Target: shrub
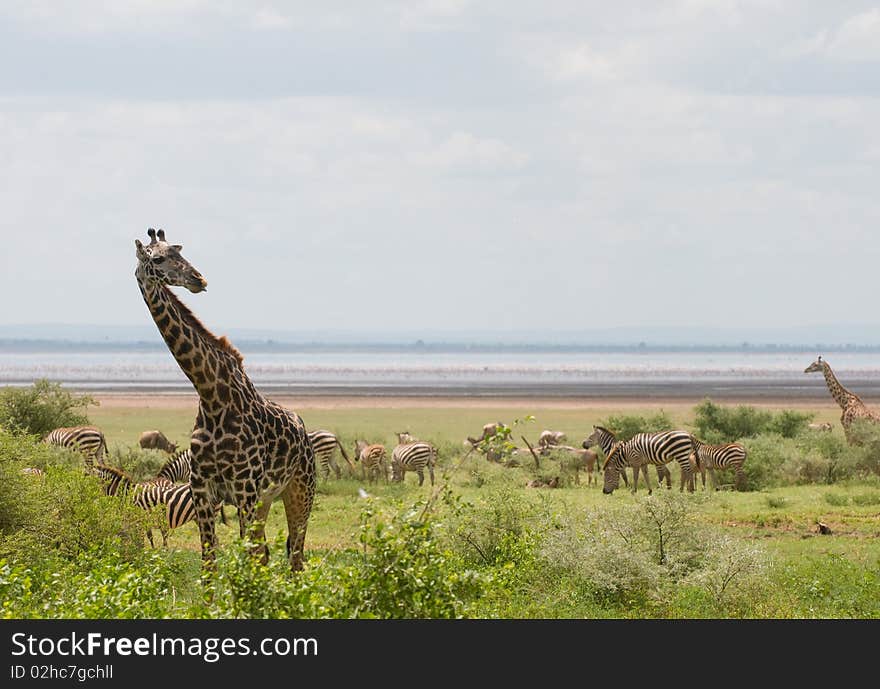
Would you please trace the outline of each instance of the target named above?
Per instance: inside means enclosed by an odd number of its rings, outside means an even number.
[[[284,557],[271,558],[268,566],[261,565],[250,553],[253,542],[238,540],[218,556],[216,575],[211,583],[216,592],[212,603],[193,610],[197,615],[211,617],[278,618],[302,617],[319,618],[450,618],[463,616],[469,601],[480,595],[483,578],[441,548],[435,521],[421,517],[421,505],[416,505],[387,519],[381,518],[370,505],[362,511],[359,541],[362,550],[338,552],[292,577]],[[284,554],[284,536],[280,533],[273,550]]]
[[[38,557],[47,551],[68,559],[73,559],[90,550],[113,552],[124,558],[135,557],[143,548],[145,532],[150,516],[127,500],[105,496],[100,480],[82,473],[82,468],[48,464],[54,456],[52,449],[37,442],[31,437],[14,436],[0,431],[0,555],[28,552]],[[22,468],[35,465],[47,467],[45,476],[23,475]]]
[[[649,433],[672,430],[676,427],[671,420],[662,410],[649,417],[645,417],[637,415],[612,415],[599,424],[613,431],[618,441],[625,441],[630,439],[638,433]]]
[[[694,500],[675,494],[663,493],[609,509],[588,510],[585,520],[572,521],[548,532],[541,549],[541,556],[548,565],[579,580],[597,601],[625,607],[629,610],[638,606],[665,606],[673,597],[673,590],[686,586],[702,587],[713,597],[714,606],[725,609],[729,600],[740,595],[740,591],[752,591],[761,586],[761,579],[769,562],[763,550],[750,546],[743,546],[706,526],[694,516]]]
[[[164,463],[169,459],[170,455],[157,450],[145,450],[138,447],[116,446],[109,453],[103,463],[123,469],[134,481],[143,481],[155,477]]]
[[[845,506],[849,504],[849,496],[841,494],[835,493],[825,493],[823,496],[824,500],[829,504],[833,506]]]
[[[54,428],[87,424],[88,420],[85,410],[88,406],[99,404],[90,396],[74,394],[62,389],[61,384],[42,379],[35,382],[32,386],[24,388],[6,387],[0,390],[0,426],[16,432],[44,436]]]
[[[695,408],[695,426],[699,437],[708,443],[731,442],[765,433],[774,433],[786,438],[793,438],[804,429],[814,415],[785,410],[776,414],[745,405],[732,408],[717,405],[707,398]]]

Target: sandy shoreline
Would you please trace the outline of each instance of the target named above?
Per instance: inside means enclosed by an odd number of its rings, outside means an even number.
[[[358,408],[381,409],[445,408],[506,408],[583,409],[674,408],[691,407],[702,401],[702,397],[691,398],[673,397],[666,398],[646,397],[600,399],[576,397],[544,397],[522,396],[472,397],[435,395],[410,396],[377,395],[301,396],[268,394],[271,399],[286,407],[298,409],[341,409]],[[91,393],[104,409],[125,408],[189,409],[196,407],[198,399],[195,393],[141,392],[109,393]],[[808,398],[762,398],[755,399],[717,400],[726,404],[747,404],[759,407],[812,409],[837,408],[831,397],[824,400]]]

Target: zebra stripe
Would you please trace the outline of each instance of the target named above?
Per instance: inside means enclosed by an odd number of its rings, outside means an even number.
[[[308,436],[314,450],[316,461],[320,467],[324,478],[328,478],[331,466],[338,480],[341,476],[340,469],[335,460],[334,456],[334,451],[338,447],[342,455],[353,471],[354,467],[346,453],[342,445],[335,434],[327,430],[316,430],[308,433]]]
[[[400,444],[395,447],[392,453],[392,481],[404,481],[406,471],[415,471],[419,478],[419,486],[423,485],[424,477],[424,467],[428,467],[431,483],[434,484],[434,465],[436,461],[436,450],[428,442],[414,442],[416,443]]]
[[[612,493],[618,486],[620,474],[624,472],[627,465],[634,466],[634,478],[633,493],[637,490],[638,476],[637,467],[646,468],[647,464],[661,465],[674,460],[679,463],[682,478],[681,491],[688,482],[688,490],[693,492],[692,473],[690,457],[694,450],[694,437],[686,431],[667,431],[656,433],[639,433],[628,441],[617,443],[607,457],[603,468],[605,472],[603,493]],[[644,471],[645,479],[650,495],[652,492],[648,472]]]
[[[711,484],[717,489],[718,485],[715,473],[715,469],[733,468],[735,473],[735,485],[739,490],[744,486],[745,476],[742,468],[747,456],[744,446],[738,443],[731,443],[719,445],[709,445],[695,439],[694,446],[695,455],[702,475],[703,486],[705,489],[705,470],[709,471]]]
[[[107,448],[104,436],[100,429],[94,426],[78,426],[53,429],[42,441],[47,444],[59,446],[81,453],[84,457],[87,470],[91,470],[96,459],[102,465],[104,454]]]
[[[360,461],[362,468],[362,478],[365,480],[375,481],[380,476],[387,480],[387,471],[386,467],[387,453],[385,446],[381,444],[367,444],[365,441],[357,440],[355,450],[355,461]]]
[[[163,546],[167,546],[167,536],[170,531],[181,526],[194,518],[195,510],[191,487],[190,483],[170,484],[164,479],[136,483],[120,469],[105,465],[95,467],[95,471],[105,483],[104,489],[106,494],[111,496],[128,495],[134,504],[147,512],[159,505],[165,505],[165,519],[160,529],[163,541]],[[146,533],[152,547],[154,544],[151,527]],[[215,509],[220,510],[223,504],[218,504]]]
[[[601,426],[594,425],[592,434],[583,442],[582,447],[585,449],[589,449],[595,445],[599,445],[603,451],[605,459],[609,456],[613,448],[618,442],[614,433],[606,428]],[[628,488],[628,480],[625,472],[621,472],[621,476],[625,484]],[[636,470],[634,467],[633,471],[635,476]]]
[[[157,474],[157,479],[164,479],[171,483],[188,483],[190,479],[191,453],[190,449],[186,449],[173,456],[166,461],[159,470]]]

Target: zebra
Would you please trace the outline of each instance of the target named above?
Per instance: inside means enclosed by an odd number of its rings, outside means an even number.
[[[25,475],[44,476],[46,472],[42,469],[35,467],[25,467],[21,469],[21,473]]]
[[[357,440],[355,448],[355,461],[360,461],[362,468],[362,476],[365,481],[368,477],[371,482],[380,476],[387,480],[387,470],[386,466],[387,452],[385,446],[380,444],[368,444],[362,440]]]
[[[160,468],[155,478],[150,481],[154,483],[162,483],[169,487],[173,484],[190,483],[191,450],[187,448],[168,459]],[[220,513],[220,520],[224,525],[228,525],[222,503],[219,509]]]
[[[94,426],[57,427],[44,438],[43,443],[54,445],[77,451],[83,455],[87,472],[91,471],[94,466],[94,460],[97,460],[98,464],[103,464],[103,458],[107,448],[105,438],[100,429]]]
[[[163,480],[135,483],[123,470],[107,465],[102,465],[95,468],[95,472],[104,482],[104,493],[110,496],[129,495],[134,505],[148,512],[158,505],[165,505],[165,519],[159,528],[163,541],[163,546],[167,548],[167,536],[170,531],[183,525],[195,518],[195,510],[190,483],[170,484]],[[152,532],[152,527],[148,527],[146,534],[152,547],[155,547]],[[217,505],[218,510],[222,505]]]
[[[397,432],[398,443],[401,444],[416,442],[418,440],[407,431]]]
[[[600,445],[606,459],[610,454],[613,448],[618,442],[614,433],[603,426],[594,425],[592,434],[582,443],[582,447],[587,450],[596,445]],[[620,473],[627,488],[628,482],[625,471]],[[636,469],[633,469],[635,475]]]
[[[353,472],[354,466],[345,451],[342,445],[335,434],[327,430],[316,430],[308,433],[308,436],[313,448],[316,460],[316,463],[320,465],[324,478],[328,478],[331,465],[338,480],[341,476],[341,471],[333,456],[334,450],[338,447],[342,455]]]
[[[594,431],[584,442],[582,446],[586,449],[597,444],[602,448],[606,458],[610,455],[611,449],[618,442],[614,433],[606,428],[593,425]],[[657,464],[656,469],[658,480],[658,484],[661,484],[665,478],[667,489],[671,489],[671,473],[665,465]],[[633,471],[634,481],[637,481],[639,471],[647,472],[647,467],[643,467],[634,466]],[[625,471],[621,473],[624,483],[628,488],[628,483]],[[646,482],[648,481],[646,474]]]
[[[733,468],[735,473],[735,486],[741,490],[745,481],[745,475],[742,468],[747,456],[744,446],[738,443],[731,443],[719,445],[708,445],[695,438],[694,443],[694,451],[702,476],[703,486],[705,490],[705,470],[709,471],[711,484],[717,489],[718,485],[715,473],[715,469]]]
[[[434,466],[436,462],[436,449],[428,443],[419,441],[419,442],[397,445],[392,452],[391,466],[392,470],[392,482],[404,481],[406,471],[415,471],[419,478],[419,486],[423,485],[424,477],[424,467],[428,467],[431,485],[434,485]]]
[[[624,472],[627,465],[634,466],[634,483],[632,491],[636,493],[638,480],[637,467],[645,468],[647,464],[664,464],[673,460],[677,461],[681,469],[681,491],[688,482],[688,491],[693,492],[693,474],[690,460],[691,454],[695,452],[695,440],[689,432],[677,430],[654,433],[639,433],[629,440],[617,443],[606,458],[603,468],[604,472],[604,480],[603,493],[610,494],[617,488],[620,474]],[[653,492],[646,469],[644,473],[649,495]],[[700,455],[696,455],[698,464]]]

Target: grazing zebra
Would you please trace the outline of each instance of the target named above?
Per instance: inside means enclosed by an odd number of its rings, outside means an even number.
[[[655,433],[638,433],[630,440],[618,443],[613,447],[604,464],[604,480],[603,493],[610,494],[617,488],[620,476],[628,465],[634,467],[634,479],[633,492],[637,491],[638,475],[636,468],[641,467],[645,469],[644,473],[649,495],[652,491],[646,467],[647,464],[665,464],[673,460],[677,461],[681,469],[681,491],[688,482],[688,491],[693,492],[693,476],[690,460],[691,454],[695,452],[695,440],[691,434],[685,431],[667,431]]]
[[[397,432],[398,442],[400,444],[412,443],[418,440],[407,431],[402,432]]]
[[[164,483],[167,485],[184,483],[189,484],[190,480],[190,472],[191,454],[190,449],[186,449],[168,459],[160,468],[152,482],[157,483]],[[220,510],[220,517],[221,521],[224,525],[228,525],[228,523],[221,503]]]
[[[360,461],[362,468],[362,476],[364,480],[375,481],[380,475],[387,481],[387,468],[386,464],[387,456],[387,452],[385,446],[380,444],[369,444],[362,440],[357,440],[355,448],[355,461]]]
[[[164,505],[166,518],[159,528],[163,541],[163,546],[167,546],[167,536],[170,531],[181,526],[194,518],[195,511],[190,483],[170,484],[163,480],[136,483],[120,469],[106,465],[101,465],[94,470],[104,482],[104,493],[111,496],[129,495],[132,503],[148,512],[158,505]],[[150,544],[154,547],[152,528],[148,527],[147,534]],[[219,503],[215,508],[220,509]]]
[[[597,444],[603,451],[606,459],[609,456],[613,448],[618,442],[614,433],[606,428],[601,426],[594,425],[592,434],[581,444],[586,451]],[[621,475],[626,486],[628,487],[628,481],[625,471]],[[635,467],[633,470],[635,475]]]
[[[423,485],[424,477],[424,467],[428,467],[431,485],[434,485],[434,466],[436,462],[436,449],[428,443],[419,441],[419,442],[397,445],[392,452],[391,466],[392,470],[392,482],[404,481],[406,471],[415,471],[419,478],[419,486]]]
[[[178,451],[178,445],[168,440],[166,436],[159,430],[143,431],[139,438],[139,446],[143,449],[158,449],[173,455]]]
[[[353,472],[354,467],[340,442],[335,434],[327,430],[316,430],[308,433],[308,437],[312,445],[317,463],[321,468],[324,478],[328,478],[331,465],[338,480],[341,476],[341,471],[333,456],[335,450],[338,446],[342,455]]]
[[[53,430],[44,438],[43,442],[49,444],[58,446],[77,451],[83,455],[87,471],[92,470],[95,459],[99,464],[103,464],[104,453],[107,449],[105,438],[100,429],[94,426],[61,427]]]
[[[709,445],[694,439],[694,450],[703,478],[703,485],[705,489],[705,470],[709,471],[711,484],[717,489],[718,485],[715,473],[715,469],[733,468],[735,473],[735,486],[739,491],[743,488],[745,481],[745,475],[742,468],[747,455],[744,446],[738,443],[731,443],[719,445]]]

